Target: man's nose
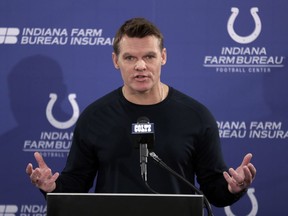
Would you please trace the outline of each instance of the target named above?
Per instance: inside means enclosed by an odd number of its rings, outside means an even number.
[[[135,70],[140,71],[146,70],[146,64],[144,60],[141,59],[137,61],[135,65]]]

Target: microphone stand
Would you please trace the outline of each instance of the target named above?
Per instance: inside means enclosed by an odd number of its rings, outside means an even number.
[[[170,172],[170,173],[184,182],[194,190],[197,194],[202,195],[203,195],[204,203],[205,207],[207,211],[208,216],[213,216],[213,215],[210,203],[209,202],[203,193],[198,189],[195,186],[182,176],[176,172],[161,160],[154,152],[150,152],[149,155],[153,160],[157,162],[160,166]]]
[[[147,170],[148,154],[149,152],[148,151],[147,144],[141,144],[139,145],[140,155],[140,163],[141,171],[141,175],[144,181],[147,182]]]
[[[147,144],[140,144],[139,148],[140,150],[140,164],[141,172],[141,176],[148,190],[152,193],[158,194],[158,192],[157,192],[150,187],[147,180],[147,170],[148,156],[149,150],[148,152]]]

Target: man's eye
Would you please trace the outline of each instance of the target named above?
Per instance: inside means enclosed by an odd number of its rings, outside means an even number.
[[[134,60],[134,57],[132,56],[127,56],[126,55],[125,60],[131,61]]]
[[[146,55],[146,59],[149,59],[147,60],[152,59],[156,57],[152,55],[148,55],[147,57]]]

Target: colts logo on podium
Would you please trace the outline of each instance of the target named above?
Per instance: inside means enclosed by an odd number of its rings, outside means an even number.
[[[227,25],[227,29],[230,36],[233,40],[239,43],[243,44],[247,44],[253,42],[260,34],[262,26],[261,21],[257,13],[258,12],[258,8],[256,7],[251,8],[250,12],[253,18],[255,23],[255,27],[253,32],[250,35],[246,36],[240,36],[235,32],[234,27],[234,23],[239,13],[239,9],[235,7],[232,7],[231,10],[232,13],[228,21]]]
[[[53,93],[50,93],[50,100],[47,105],[46,110],[46,116],[51,125],[59,129],[66,129],[72,127],[76,122],[79,116],[79,109],[78,105],[76,101],[76,94],[69,94],[68,98],[73,110],[73,113],[70,119],[66,121],[63,121],[61,122],[55,119],[52,113],[52,110],[55,103],[57,99],[57,94]]]

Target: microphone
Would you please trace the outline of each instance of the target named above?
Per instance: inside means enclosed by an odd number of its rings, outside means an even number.
[[[144,116],[143,117],[139,117],[136,124],[132,124],[132,134],[136,135],[136,140],[139,145],[140,153],[140,158],[141,176],[149,190],[154,193],[158,193],[151,188],[150,187],[147,182],[147,168],[148,156],[149,156],[155,161],[163,168],[168,171],[173,175],[178,178],[192,188],[193,191],[199,195],[202,195],[204,200],[204,204],[208,214],[208,216],[213,216],[213,213],[209,202],[205,195],[191,183],[181,175],[179,174],[171,168],[158,157],[155,152],[152,151],[152,150],[154,143],[155,138],[154,131],[154,124],[150,122],[148,118]]]
[[[139,117],[136,124],[132,124],[132,134],[136,135],[136,141],[138,145],[139,143],[140,160],[141,176],[145,183],[147,182],[147,170],[148,156],[149,152],[148,149],[152,149],[153,148],[155,136],[154,135],[154,124],[149,122],[149,120],[147,117],[143,116],[144,117]]]

